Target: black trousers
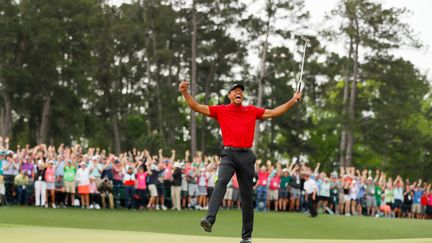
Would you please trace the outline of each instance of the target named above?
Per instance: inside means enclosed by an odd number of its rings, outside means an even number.
[[[14,204],[14,196],[15,188],[14,181],[15,175],[4,175],[5,194],[5,200],[8,205]]]
[[[242,213],[242,238],[244,239],[251,238],[253,229],[254,211],[252,198],[253,196],[253,180],[255,172],[254,166],[256,159],[256,157],[252,151],[248,150],[243,150],[227,149],[227,148],[221,151],[221,162],[219,168],[218,179],[211,197],[209,203],[208,213],[206,219],[214,224],[216,220],[216,216],[225,194],[227,186],[234,173],[236,173],[239,185]]]
[[[316,217],[317,215],[317,202],[316,197],[314,201],[313,199],[313,193],[309,194],[307,194],[308,200],[308,207],[310,214],[312,217]]]

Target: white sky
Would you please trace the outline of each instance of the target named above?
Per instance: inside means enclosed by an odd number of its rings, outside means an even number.
[[[432,30],[431,26],[432,20],[431,12],[432,8],[432,0],[381,0],[381,1],[385,7],[398,7],[400,8],[405,7],[411,11],[411,15],[407,15],[403,20],[408,23],[422,42],[424,47],[418,50],[411,48],[405,48],[394,51],[394,56],[400,56],[412,62],[420,70],[422,74],[427,74],[429,81],[432,81]],[[310,11],[312,24],[314,24],[313,28],[319,28],[320,23],[323,19],[325,14],[336,7],[338,0],[305,0],[306,5],[306,9]],[[338,51],[342,51],[344,47],[342,46],[336,46]]]
[[[427,75],[430,82],[432,82],[432,29],[431,25],[432,21],[431,13],[432,7],[432,0],[379,0],[377,1],[382,2],[385,7],[405,7],[413,13],[405,17],[404,21],[408,23],[425,46],[419,50],[411,48],[402,48],[394,51],[393,55],[402,57],[412,62],[421,72],[423,74]],[[328,13],[336,7],[336,3],[340,0],[305,0],[306,9],[310,11],[312,25],[311,29],[319,29],[320,24],[323,20],[325,13]],[[336,42],[333,47],[335,52],[343,53],[344,47],[342,43],[339,46]],[[109,3],[118,5],[129,0],[108,0]]]

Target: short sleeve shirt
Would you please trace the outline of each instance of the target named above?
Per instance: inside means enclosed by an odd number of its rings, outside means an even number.
[[[209,106],[210,116],[218,121],[220,127],[222,132],[223,142],[224,146],[227,146],[243,148],[248,148],[252,147],[254,135],[256,120],[261,119],[265,111],[265,109],[252,106],[246,106],[230,104],[228,105],[223,105]]]
[[[65,166],[64,169],[64,180],[70,182],[71,182],[75,181],[76,169],[74,166]]]

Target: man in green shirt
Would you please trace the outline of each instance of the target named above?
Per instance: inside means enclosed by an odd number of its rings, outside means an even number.
[[[287,168],[286,168],[284,169],[283,169],[280,183],[279,194],[279,209],[285,212],[288,204],[289,197],[288,196],[288,185],[290,184],[291,178],[289,174],[289,172]]]
[[[27,175],[23,173],[23,172],[21,169],[19,174],[15,176],[14,180],[14,184],[17,191],[18,196],[17,194],[18,203],[21,205],[26,205],[28,202],[28,190],[27,188],[29,183],[29,179]]]
[[[376,205],[378,209],[381,205],[381,201],[382,201],[381,197],[382,193],[382,189],[380,185],[379,186],[379,182],[375,182],[375,193]]]
[[[64,183],[66,196],[65,197],[65,206],[67,205],[68,199],[68,195],[70,199],[70,204],[72,207],[74,202],[75,196],[75,187],[76,189],[75,182],[76,173],[77,171],[76,164],[74,163],[69,159],[68,158],[66,166],[64,168]]]

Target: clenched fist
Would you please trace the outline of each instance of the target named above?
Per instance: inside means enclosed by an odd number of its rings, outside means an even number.
[[[300,91],[296,91],[295,94],[294,94],[292,99],[296,102],[300,101],[300,100],[302,96],[302,92]]]
[[[185,80],[183,80],[179,85],[179,92],[183,92],[187,91],[189,84],[189,82]]]

